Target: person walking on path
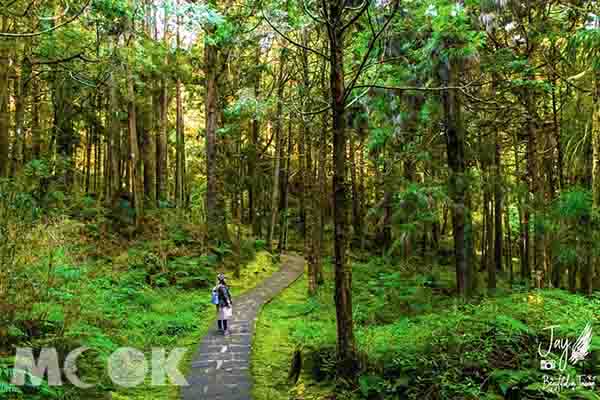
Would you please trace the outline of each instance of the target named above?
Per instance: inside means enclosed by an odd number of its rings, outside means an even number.
[[[217,286],[213,290],[213,292],[216,292],[218,296],[218,304],[216,304],[218,327],[219,332],[221,332],[225,335],[229,335],[231,333],[228,329],[228,320],[231,319],[233,313],[232,310],[232,303],[230,291],[227,285],[226,280],[224,274],[220,273],[217,278],[218,282]]]

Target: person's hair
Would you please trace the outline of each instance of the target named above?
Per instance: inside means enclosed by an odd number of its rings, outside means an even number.
[[[221,283],[225,284],[226,282],[225,275],[223,273],[219,273],[217,277],[218,282]]]

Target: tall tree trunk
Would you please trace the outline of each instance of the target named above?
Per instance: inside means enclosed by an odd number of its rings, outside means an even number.
[[[318,212],[318,235],[315,235],[315,272],[317,285],[324,283],[323,268],[323,258],[325,250],[325,226],[327,222],[329,205],[332,191],[327,178],[327,166],[329,149],[328,138],[330,123],[332,118],[330,112],[328,111],[322,113],[321,119],[322,127],[320,131],[318,144],[319,148],[318,158],[317,185],[316,184],[315,202]],[[321,86],[323,94],[323,98],[330,98],[331,94],[331,90],[327,84],[327,65],[324,63],[321,70]]]
[[[37,77],[32,79],[32,123],[31,127],[32,143],[32,159],[39,159],[41,154],[41,137],[40,114],[40,98],[39,81]]]
[[[260,121],[256,114],[252,119],[251,134],[251,145],[250,154],[248,160],[249,189],[248,196],[249,219],[253,235],[256,236],[260,235],[260,226],[261,224],[259,220],[263,217],[257,213],[257,208],[259,193],[259,180],[261,175],[257,167],[257,163],[259,158],[260,138]],[[260,94],[261,72],[262,71],[260,65],[261,61],[261,48],[260,43],[257,43],[255,53],[255,64],[256,68],[254,72],[253,80],[254,86],[254,97],[258,100]]]
[[[107,198],[113,208],[117,205],[118,198],[121,194],[122,185],[121,176],[121,168],[120,168],[122,156],[127,160],[126,153],[122,153],[121,146],[121,125],[118,114],[119,113],[118,92],[117,84],[114,71],[109,81],[109,98],[108,127],[107,150],[106,154],[107,160],[107,169],[105,174],[108,178],[108,193]],[[115,46],[117,39],[115,37]]]
[[[595,211],[600,210],[600,71],[596,71],[594,76],[593,99],[592,142],[592,200],[593,198],[592,206]],[[589,262],[589,264],[595,264],[595,271],[593,271],[591,265],[587,271],[589,281],[591,281],[588,291],[589,295],[593,289],[593,282],[594,280],[591,275],[595,272],[596,280],[600,279],[600,266],[598,262],[598,257],[594,257],[590,256],[594,262]],[[590,247],[593,245],[590,242]]]
[[[508,200],[502,203],[506,205],[504,216],[504,220],[506,235],[506,246],[504,246],[506,253],[506,267],[509,268],[509,283],[512,285],[514,282],[514,277],[513,256],[512,254],[513,248],[511,235],[510,214],[508,205],[510,204]]]
[[[5,40],[1,40],[0,43],[0,178],[8,176],[9,172],[9,111],[8,107],[9,99],[9,50],[12,42]],[[0,17],[2,31],[6,32],[8,28],[8,18],[5,14]]]
[[[281,179],[281,199],[280,206],[281,210],[280,217],[280,230],[278,248],[278,252],[280,253],[286,250],[287,242],[288,217],[289,195],[288,191],[289,189],[289,183],[291,163],[291,154],[293,150],[292,129],[292,121],[291,117],[288,123],[287,150],[285,160],[285,165],[283,169],[283,173]]]
[[[160,80],[160,84],[158,94],[159,120],[156,141],[156,173],[157,201],[166,201],[168,198],[168,120],[168,80],[163,76]],[[164,32],[163,41],[165,46],[168,46],[168,19],[167,6],[164,9]],[[165,64],[168,64],[168,55],[165,55]]]
[[[346,98],[344,66],[344,34],[342,20],[343,6],[338,0],[331,0],[329,4],[329,18],[334,23],[328,24],[330,75],[330,81],[333,135],[333,155],[334,229],[334,246],[335,296],[337,327],[337,349],[339,365],[338,370],[345,376],[354,376],[357,368],[357,359],[352,310],[352,271],[347,262],[346,254],[347,244],[348,212],[346,178],[347,165],[346,160],[347,149],[346,124],[345,114]]]
[[[467,205],[467,194],[469,190],[468,178],[466,174],[465,145],[465,131],[463,127],[459,94],[455,89],[443,91],[442,98],[446,131],[448,163],[450,168],[449,175],[449,192],[452,203],[453,229],[457,287],[460,296],[466,298],[471,285],[467,278],[471,267],[471,255],[469,249],[473,247],[470,242],[472,238],[468,224],[470,223],[470,211]],[[443,66],[446,70],[440,72],[444,86],[456,86],[460,75],[460,68],[452,62]]]
[[[133,203],[135,212],[135,219],[136,227],[140,227],[143,209],[143,177],[140,168],[141,164],[140,153],[138,144],[136,110],[134,83],[132,73],[129,66],[127,68],[128,107],[128,120],[129,142],[130,152],[129,163],[129,167],[132,184]]]
[[[357,173],[358,166],[356,160],[356,141],[354,135],[350,135],[350,170],[351,176],[352,198],[352,213],[354,242],[359,244],[362,234],[362,217],[361,213],[359,191]]]
[[[145,78],[145,86],[144,93],[149,94],[142,99],[139,98],[137,110],[141,114],[140,119],[141,123],[140,142],[140,147],[143,163],[144,203],[146,208],[153,208],[157,206],[156,161],[156,127],[154,115],[153,95],[152,86]]]
[[[272,243],[277,222],[277,218],[279,206],[280,176],[281,163],[283,155],[284,136],[282,134],[283,102],[283,96],[285,87],[284,78],[284,73],[287,55],[286,50],[282,48],[280,55],[277,95],[276,117],[274,126],[275,144],[276,142],[273,175],[273,184],[271,200],[270,221],[269,225],[266,245],[269,250],[272,248]]]
[[[494,248],[494,258],[496,271],[502,271],[503,243],[503,202],[502,181],[501,158],[501,147],[498,132],[495,132],[494,137],[495,144],[494,161],[494,215],[495,219],[494,224],[495,231]]]
[[[182,84],[180,77],[178,75],[176,83],[176,171],[175,194],[175,200],[178,207],[183,208],[185,204],[185,143],[183,113]],[[182,18],[178,17],[177,32],[177,47],[179,50],[181,39],[179,25]],[[216,71],[214,74],[215,90],[215,97],[214,101],[216,106],[217,99],[216,90]],[[217,115],[216,112],[211,116],[214,120],[215,137],[216,135],[216,121]],[[217,65],[205,66],[211,69],[216,69]],[[212,51],[216,52],[216,47],[211,45]],[[207,75],[207,86],[209,85]],[[216,57],[213,58],[216,62]],[[205,55],[207,58],[209,55]]]
[[[309,296],[315,295],[317,290],[317,276],[319,257],[320,220],[319,222],[320,196],[316,182],[315,169],[313,165],[313,144],[312,135],[309,134],[308,123],[307,119],[305,115],[301,115],[300,136],[301,147],[300,156],[302,161],[300,165],[301,170],[305,203],[305,220],[304,251],[307,262],[307,267],[308,292]],[[310,94],[310,79],[309,70],[308,51],[304,48],[301,53],[302,79],[300,89],[300,98],[308,98]],[[302,33],[302,42],[305,47],[308,45],[309,32],[306,28]],[[303,113],[307,111],[306,102],[302,102],[303,108]]]
[[[168,198],[168,149],[167,145],[168,125],[168,87],[167,80],[163,78],[160,83],[159,106],[159,126],[156,141],[156,159],[157,201],[166,201]]]
[[[15,130],[13,152],[13,163],[12,165],[13,175],[22,169],[24,161],[23,157],[25,144],[25,131],[24,126],[25,106],[28,96],[28,82],[31,76],[31,65],[25,55],[26,49],[23,49],[24,54],[21,65],[21,69],[14,82],[15,98]]]
[[[86,163],[85,170],[85,190],[86,194],[90,194],[91,172],[91,166],[92,146],[93,138],[95,134],[94,130],[95,130],[94,123],[96,122],[92,121],[88,126],[86,130],[87,135],[86,136],[86,148],[85,159]]]
[[[207,219],[207,224],[209,240],[213,243],[230,243],[225,212],[225,207],[224,196],[221,179],[219,175],[220,157],[217,138],[218,98],[218,84],[217,79],[218,57],[218,49],[208,37],[205,41],[204,59],[206,85],[205,108],[206,137],[207,187],[206,197]],[[213,34],[213,31],[207,34]]]
[[[59,166],[56,171],[59,177],[59,181],[63,190],[68,191],[72,188],[74,173],[74,164],[75,131],[73,124],[73,117],[74,113],[73,104],[73,94],[74,89],[72,84],[70,78],[63,74],[57,74],[55,78],[53,102],[54,102],[54,121],[57,151],[59,158],[58,162]]]
[[[557,166],[559,178],[559,189],[562,191],[564,187],[563,152],[562,148],[561,129],[561,125],[559,122],[559,117],[556,94],[556,78],[555,78],[552,89],[552,101],[553,113],[554,133],[556,144],[557,156],[557,160],[558,164]]]
[[[532,214],[534,220],[533,251],[533,264],[536,274],[543,274],[543,233],[541,225],[541,220],[544,202],[543,188],[538,167],[538,140],[535,113],[535,106],[533,93],[526,93],[527,115],[526,132],[527,130],[527,168],[528,170],[530,191],[533,195]],[[531,218],[529,215],[528,222],[528,226]]]

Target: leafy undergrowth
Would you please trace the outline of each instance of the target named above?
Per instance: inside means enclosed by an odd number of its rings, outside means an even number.
[[[378,260],[353,265],[354,316],[356,324],[356,338],[361,361],[361,372],[356,379],[349,381],[337,377],[335,361],[335,312],[331,279],[314,298],[306,299],[307,284],[305,279],[299,281],[264,308],[257,325],[252,369],[256,382],[254,393],[256,400],[381,399],[600,399],[596,389],[562,387],[557,394],[552,385],[543,385],[562,376],[578,383],[578,375],[600,375],[595,367],[600,347],[600,341],[593,336],[590,355],[584,361],[567,367],[563,372],[541,370],[537,346],[548,347],[550,332],[547,327],[554,326],[554,338],[569,338],[573,344],[589,321],[596,332],[599,328],[600,299],[591,299],[558,290],[520,292],[482,299],[464,306],[443,293],[443,277],[414,275]],[[303,365],[296,383],[289,380],[292,361],[300,353]],[[558,362],[562,351],[556,350],[546,358]]]
[[[107,359],[117,348],[130,347],[142,350],[150,361],[152,348],[164,348],[168,355],[173,348],[185,348],[187,353],[179,368],[184,373],[200,339],[205,335],[214,318],[214,307],[210,303],[210,293],[217,271],[224,271],[235,295],[248,290],[277,270],[278,266],[266,251],[255,252],[253,242],[244,243],[240,278],[235,278],[231,269],[234,257],[223,250],[222,257],[199,254],[194,248],[194,239],[186,228],[176,224],[158,237],[142,236],[133,241],[124,241],[113,236],[101,238],[90,236],[89,227],[74,220],[64,219],[41,227],[31,234],[36,237],[36,256],[25,256],[16,263],[11,278],[17,283],[26,278],[38,286],[7,302],[13,312],[10,317],[0,316],[0,399],[104,399],[110,391],[112,399],[178,399],[180,389],[174,385],[152,386],[149,373],[144,384],[131,388],[118,387],[108,378]],[[16,347],[57,347],[61,359],[71,350],[83,346],[91,348],[78,359],[78,375],[84,382],[92,384],[94,388],[83,390],[71,386],[49,387],[44,383],[39,387],[28,386],[17,387],[10,384]]]

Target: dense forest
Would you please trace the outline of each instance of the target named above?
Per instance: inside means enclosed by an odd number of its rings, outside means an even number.
[[[340,399],[600,399],[600,343],[592,332],[600,326],[600,2],[593,0],[237,0],[0,0],[0,399],[248,399]],[[258,299],[263,306],[251,331],[251,388],[234,396],[190,397],[175,384],[123,386],[108,378],[105,363],[118,348],[133,347],[148,355],[155,348],[189,348],[179,365],[190,377],[196,345],[214,330],[210,290],[219,272],[225,272],[234,297]],[[86,388],[72,381],[53,386],[50,377],[19,370],[16,354],[19,348],[54,349],[62,364],[71,350],[84,346],[89,349],[76,364]],[[301,257],[306,272],[291,280],[296,257]],[[20,371],[26,379],[18,385],[13,378]]]

